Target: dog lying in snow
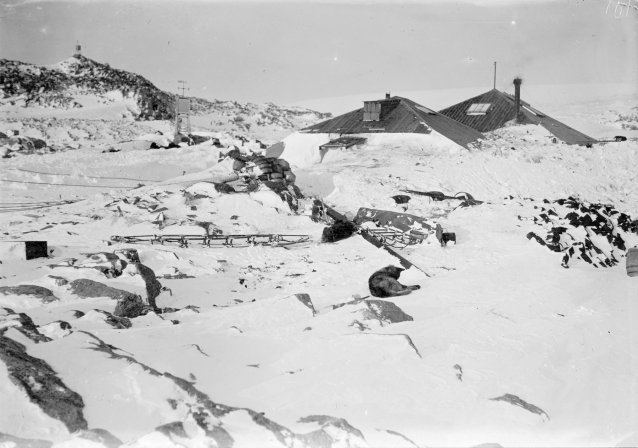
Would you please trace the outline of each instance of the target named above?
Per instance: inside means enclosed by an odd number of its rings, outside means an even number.
[[[407,286],[399,283],[398,279],[401,273],[405,269],[389,265],[375,272],[369,279],[369,288],[372,296],[379,297],[387,297],[400,296],[409,294],[414,290],[420,289],[420,285],[413,285]]]

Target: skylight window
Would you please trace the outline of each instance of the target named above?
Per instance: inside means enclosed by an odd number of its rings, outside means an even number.
[[[466,113],[468,115],[485,115],[491,105],[491,103],[473,103],[468,109]]]

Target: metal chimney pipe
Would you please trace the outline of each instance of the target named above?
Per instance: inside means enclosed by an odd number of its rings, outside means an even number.
[[[520,87],[522,83],[522,79],[518,77],[516,77],[513,82],[515,87],[515,112],[516,110],[515,120],[518,124],[519,121],[520,107],[521,96],[520,98]]]

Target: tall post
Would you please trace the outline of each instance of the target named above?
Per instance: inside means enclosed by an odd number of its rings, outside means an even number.
[[[522,83],[522,79],[520,77],[516,77],[513,82],[514,83],[515,91],[515,109],[516,113],[515,120],[518,124],[519,121],[520,109],[521,94],[520,93],[520,87]]]
[[[497,63],[498,62],[494,61],[494,68],[493,85],[493,89],[497,88],[496,87],[496,73]]]
[[[181,133],[184,132],[189,135],[191,131],[190,122],[190,100],[185,97],[185,92],[190,89],[186,87],[186,81],[178,80],[178,91],[181,90],[181,95],[178,94],[175,105],[175,124],[174,141],[177,145],[181,140]]]

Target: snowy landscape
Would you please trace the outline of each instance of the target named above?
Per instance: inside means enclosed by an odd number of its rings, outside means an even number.
[[[564,98],[555,86],[530,86],[529,92],[546,92],[537,102],[523,85],[523,99],[600,142],[588,146],[562,143],[540,124],[510,122],[464,147],[422,121],[427,132],[362,132],[352,147],[319,149],[340,134],[306,131],[346,111],[328,113],[303,107],[191,98],[190,131],[175,136],[175,94],[164,92],[142,76],[78,55],[48,66],[1,59],[0,68],[0,447],[361,447],[638,446],[638,430],[638,276],[630,276],[629,250],[638,247],[638,92],[630,85],[611,86]],[[372,297],[367,279],[387,265],[402,266],[401,284],[421,286],[407,296]],[[424,113],[443,119],[435,111],[468,97],[466,88],[418,92]],[[342,239],[326,241],[326,230],[338,221],[357,228]],[[46,242],[44,256],[30,257],[31,241]],[[358,101],[381,100],[385,91]]]

